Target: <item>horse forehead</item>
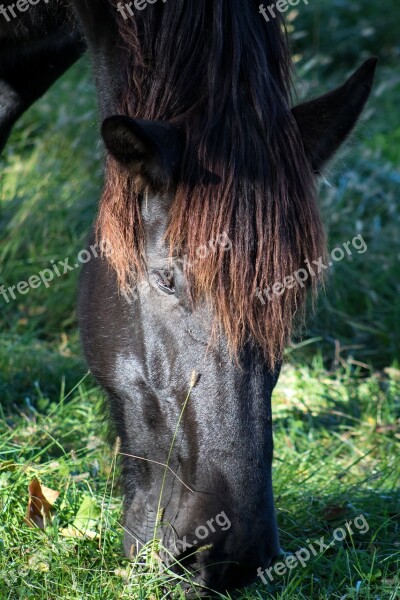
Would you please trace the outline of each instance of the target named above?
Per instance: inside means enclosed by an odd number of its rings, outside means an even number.
[[[168,195],[163,196],[147,193],[143,195],[141,203],[141,212],[146,239],[147,252],[158,255],[161,253],[165,255],[165,244],[164,239],[168,222],[169,211],[172,201],[172,197]]]
[[[142,195],[141,202],[141,212],[144,226],[153,229],[162,226],[165,228],[167,223],[169,211],[173,197],[167,194],[163,195],[159,195],[148,192]]]

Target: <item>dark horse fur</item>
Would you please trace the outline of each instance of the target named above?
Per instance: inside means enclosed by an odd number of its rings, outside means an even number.
[[[258,0],[180,0],[155,3],[125,22],[110,0],[71,1],[92,56],[103,122],[102,133],[108,153],[105,186],[94,235],[106,242],[111,254],[84,266],[80,283],[79,316],[84,350],[92,372],[107,394],[123,460],[125,549],[128,556],[156,534],[169,554],[193,574],[193,583],[222,592],[250,583],[280,552],[273,497],[271,468],[273,453],[271,397],[279,372],[283,349],[290,338],[295,314],[301,314],[306,291],[299,287],[288,290],[274,302],[261,304],[255,296],[256,289],[276,282],[324,254],[325,238],[316,200],[316,178],[354,126],[370,93],[376,61],[370,58],[340,89],[291,109],[289,100],[291,64],[289,49],[280,18],[268,23],[258,15]],[[3,68],[3,79],[26,107],[29,101]],[[66,51],[64,66],[83,50],[79,35],[67,30],[66,36],[78,35],[72,54]],[[0,130],[5,136],[13,117]],[[222,514],[229,527],[218,527]],[[31,100],[38,92],[26,94]]]
[[[0,14],[0,151],[3,149],[12,127],[24,111],[34,102],[81,56],[85,49],[85,45],[75,23],[74,15],[62,0],[41,1],[39,5],[30,7],[26,12],[20,12],[12,0],[6,0],[1,5],[3,10]]]

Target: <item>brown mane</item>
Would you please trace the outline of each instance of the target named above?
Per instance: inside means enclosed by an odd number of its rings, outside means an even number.
[[[174,120],[184,124],[186,143],[181,179],[171,209],[167,238],[171,248],[195,262],[197,249],[225,231],[233,243],[230,253],[219,247],[188,273],[193,299],[205,298],[213,304],[218,322],[226,333],[230,350],[236,354],[248,339],[261,346],[272,369],[280,359],[293,329],[294,319],[302,315],[307,289],[297,285],[264,304],[255,296],[257,288],[262,290],[303,268],[305,259],[314,260],[325,253],[325,237],[316,200],[315,182],[289,103],[291,62],[288,44],[280,18],[266,22],[258,12],[258,0],[170,0],[147,7],[127,22],[120,18],[121,54],[127,70],[126,87],[120,99],[120,113],[143,119]],[[144,238],[139,205],[139,190],[126,171],[109,157],[104,192],[97,221],[98,235],[112,244],[114,251],[109,260],[123,289],[129,286],[145,271]],[[204,178],[204,170],[218,177],[220,183]],[[318,278],[312,278],[310,285],[315,291]]]

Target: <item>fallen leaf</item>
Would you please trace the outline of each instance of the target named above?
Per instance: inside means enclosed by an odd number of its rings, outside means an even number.
[[[400,370],[395,368],[394,368],[389,367],[384,369],[385,374],[386,374],[392,379],[396,381],[400,381]]]
[[[124,579],[129,579],[129,573],[127,569],[118,569],[118,568],[114,570],[114,573],[115,575]]]
[[[39,559],[35,556],[31,556],[28,560],[28,564],[30,569],[35,571],[38,572],[49,572],[50,568],[48,563],[46,563]]]
[[[29,526],[36,526],[43,530],[44,530],[47,524],[51,522],[51,510],[55,502],[59,496],[60,492],[53,490],[42,485],[39,480],[35,477],[30,483],[28,487],[29,495],[27,514],[25,521]]]
[[[0,471],[15,471],[18,466],[14,461],[10,460],[9,461],[5,461],[0,463]]]
[[[65,537],[78,538],[85,538],[94,539],[99,537],[99,534],[93,530],[99,522],[100,510],[93,498],[89,496],[85,496],[80,506],[77,514],[72,524],[60,531],[61,535]]]
[[[376,427],[375,431],[378,433],[382,433],[393,432],[391,431],[397,432],[400,428],[400,420],[399,420],[394,424],[380,425]]]
[[[348,509],[345,507],[341,506],[329,505],[331,506],[326,506],[323,512],[323,514],[324,518],[328,521],[333,521],[339,518],[343,517],[348,513]]]
[[[83,532],[77,529],[72,525],[69,526],[60,530],[60,534],[64,537],[68,538],[87,539],[98,539],[100,535],[96,532],[88,529]]]
[[[77,475],[71,475],[71,480],[75,482],[80,482],[91,477],[89,472],[85,472]]]

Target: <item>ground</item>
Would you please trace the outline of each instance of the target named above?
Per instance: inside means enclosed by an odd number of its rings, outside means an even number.
[[[363,253],[354,252],[330,268],[328,285],[302,339],[288,350],[286,365],[274,396],[275,461],[274,484],[282,547],[286,553],[300,553],[305,559],[290,570],[284,565],[264,576],[269,585],[257,584],[238,597],[243,600],[270,599],[356,599],[393,600],[400,597],[400,465],[398,460],[400,436],[399,300],[400,212],[398,203],[400,176],[400,77],[397,67],[399,53],[396,24],[400,12],[394,0],[387,0],[385,9],[365,0],[347,5],[339,0],[310,1],[289,14],[299,75],[298,97],[309,96],[332,88],[365,58],[378,53],[380,64],[374,93],[355,136],[321,183],[321,201],[332,250],[360,235],[367,245]],[[100,415],[101,396],[82,361],[76,328],[75,297],[79,269],[74,269],[13,299],[0,298],[0,599],[34,599],[127,598],[142,599],[183,598],[178,580],[160,566],[155,548],[148,547],[132,564],[122,557],[121,498],[115,449],[106,445]],[[89,62],[84,58],[20,121],[0,162],[0,285],[12,286],[67,258],[74,267],[93,218],[101,187],[100,157],[101,153]],[[29,501],[29,486],[35,479],[60,494],[54,504],[53,517],[44,530],[24,523]],[[321,538],[331,547],[318,552]]]

